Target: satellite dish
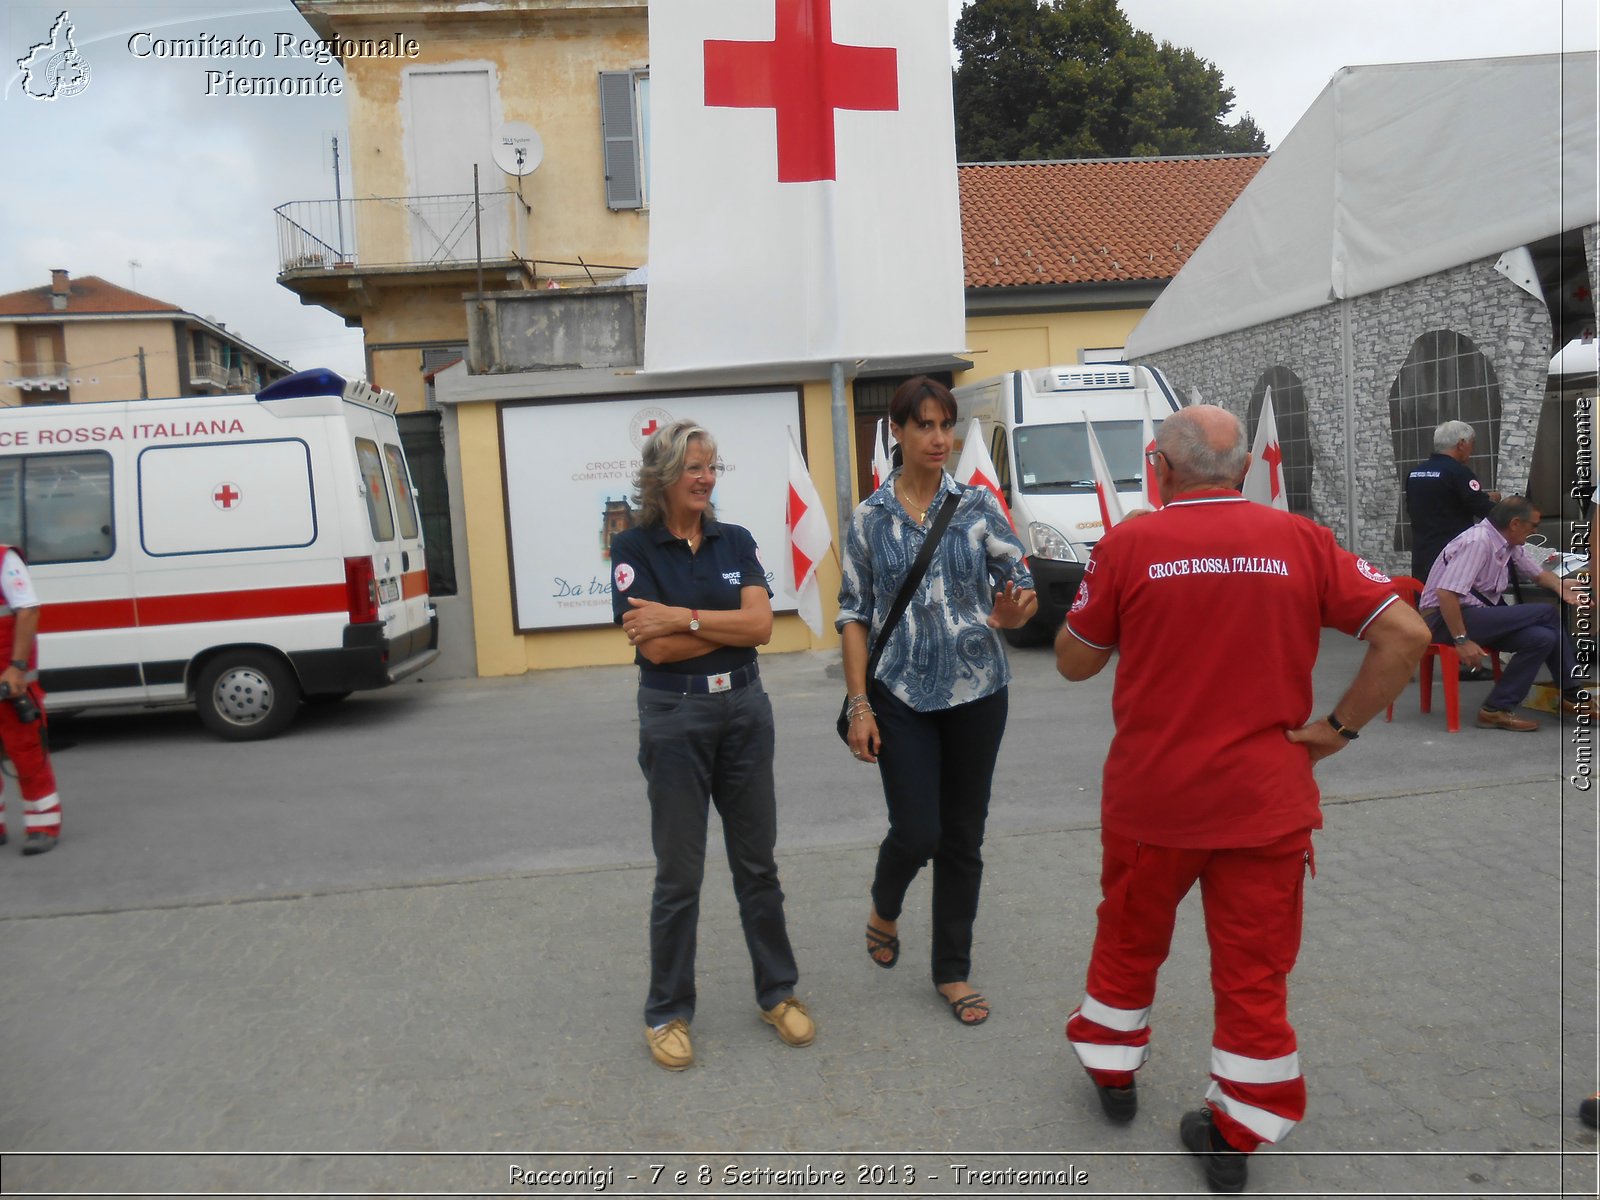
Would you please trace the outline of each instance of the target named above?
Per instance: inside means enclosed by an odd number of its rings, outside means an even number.
[[[500,126],[493,140],[492,154],[496,164],[506,173],[520,177],[530,174],[540,165],[543,155],[542,138],[532,126],[523,122],[506,122]]]

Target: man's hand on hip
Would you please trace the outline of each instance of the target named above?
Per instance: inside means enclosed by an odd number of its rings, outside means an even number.
[[[1338,733],[1327,720],[1319,718],[1298,729],[1286,731],[1285,737],[1292,743],[1304,745],[1314,763],[1330,756],[1345,748],[1349,740]]]

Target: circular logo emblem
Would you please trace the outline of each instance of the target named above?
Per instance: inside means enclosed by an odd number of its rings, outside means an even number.
[[[1391,578],[1370,565],[1367,561],[1361,558],[1357,558],[1356,565],[1359,572],[1366,578],[1374,583],[1385,584],[1392,582]]]
[[[624,562],[616,565],[614,569],[614,585],[619,592],[626,592],[635,578],[634,568],[629,564]]]
[[[1469,481],[1470,490],[1477,491],[1481,490],[1481,485],[1478,479],[1473,479]]]
[[[1088,602],[1089,598],[1089,588],[1087,578],[1081,582],[1073,603],[1071,607],[1071,611],[1076,612],[1084,608]]]
[[[214,487],[211,497],[212,502],[215,507],[224,511],[230,511],[238,507],[242,502],[242,493],[236,485],[230,482],[224,482]]]
[[[637,411],[630,419],[629,435],[635,449],[642,451],[645,442],[661,428],[671,423],[674,419],[671,413],[658,407],[648,407]]]

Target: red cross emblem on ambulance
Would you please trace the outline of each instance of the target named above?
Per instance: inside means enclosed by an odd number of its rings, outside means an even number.
[[[212,502],[216,507],[225,511],[230,511],[239,505],[242,501],[242,494],[236,486],[230,482],[223,482],[214,489],[211,495]]]

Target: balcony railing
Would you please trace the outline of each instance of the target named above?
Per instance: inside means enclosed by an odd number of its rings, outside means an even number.
[[[28,362],[0,362],[0,386],[16,387],[22,390],[60,390],[69,387],[68,375],[70,368],[66,362],[44,360]]]
[[[326,269],[466,265],[478,260],[480,232],[483,259],[491,262],[523,257],[526,208],[515,192],[493,192],[475,196],[468,194],[288,202],[276,208],[280,272]]]

